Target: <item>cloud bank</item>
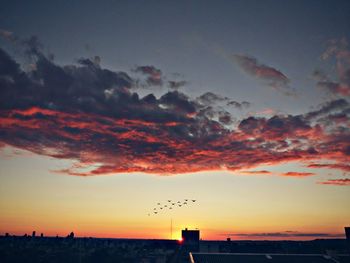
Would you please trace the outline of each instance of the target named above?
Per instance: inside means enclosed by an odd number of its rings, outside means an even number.
[[[198,98],[192,99],[184,93],[176,90],[169,91],[158,98],[151,93],[142,97],[132,89],[135,81],[127,72],[116,72],[102,67],[98,56],[93,59],[81,58],[76,64],[66,65],[55,64],[49,56],[44,55],[36,38],[21,42],[33,65],[27,70],[5,51],[0,48],[0,147],[8,145],[33,152],[37,154],[58,158],[75,160],[77,164],[70,168],[59,171],[67,174],[84,176],[116,173],[139,172],[158,174],[174,174],[214,170],[236,171],[257,167],[261,165],[277,164],[290,161],[308,162],[314,168],[322,167],[349,171],[350,142],[349,120],[350,104],[346,99],[340,98],[323,105],[317,110],[300,115],[276,115],[269,118],[252,116],[237,121],[237,126],[232,125],[234,117],[224,109],[217,110],[212,106],[219,101],[238,108],[249,106],[247,102],[239,102],[211,93],[204,94]],[[255,60],[240,57],[242,63],[256,75],[286,84],[289,80],[280,72],[264,65],[258,65]],[[140,66],[136,70],[145,75],[150,85],[159,85],[159,77],[162,71],[152,66]],[[308,176],[314,174],[308,173],[288,173],[283,176]],[[94,168],[87,172],[79,169],[93,164]]]

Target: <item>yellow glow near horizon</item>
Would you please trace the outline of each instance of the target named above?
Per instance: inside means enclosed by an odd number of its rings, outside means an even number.
[[[136,238],[151,238],[170,239],[170,221],[173,220],[173,239],[179,239],[183,228],[201,229],[201,239],[225,239],[230,235],[236,239],[248,239],[243,237],[233,236],[238,233],[257,233],[295,231],[314,233],[343,233],[343,227],[350,222],[350,212],[347,208],[350,195],[349,188],[316,184],[327,176],[326,171],[322,171],[318,175],[307,178],[297,178],[268,175],[240,175],[219,171],[165,177],[140,174],[119,174],[111,176],[79,177],[57,174],[49,171],[69,165],[70,161],[61,161],[26,153],[25,157],[21,154],[1,159],[0,188],[0,233],[24,234],[33,231],[47,235],[66,235],[73,230],[77,236]],[[152,216],[147,215],[153,206],[168,199],[177,200],[186,198],[199,200],[195,204]],[[286,164],[268,168],[277,172],[281,171],[302,169],[296,164]]]

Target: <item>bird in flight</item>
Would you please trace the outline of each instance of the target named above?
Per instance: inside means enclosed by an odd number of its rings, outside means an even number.
[[[166,208],[176,211],[177,210],[176,207],[180,208],[183,206],[189,206],[191,202],[194,203],[198,200],[194,199],[182,199],[179,201],[168,199],[163,202],[156,202],[156,206],[152,208],[154,209],[150,211],[149,210],[148,216],[151,216],[153,211],[154,215],[159,214],[166,213]],[[179,206],[176,206],[177,205]]]

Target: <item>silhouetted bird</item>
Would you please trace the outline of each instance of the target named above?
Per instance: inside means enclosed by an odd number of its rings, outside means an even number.
[[[159,212],[154,212],[154,214],[157,214]]]
[[[157,203],[157,205],[160,205],[162,203]]]
[[[166,200],[169,202],[171,202],[171,200]]]
[[[196,202],[196,200],[192,200],[192,202]]]

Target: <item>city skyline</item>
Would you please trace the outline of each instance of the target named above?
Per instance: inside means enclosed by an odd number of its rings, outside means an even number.
[[[350,212],[347,208],[350,195],[350,36],[350,3],[346,1],[184,1],[77,1],[45,2],[4,1],[0,15],[0,234],[10,233],[20,235],[34,231],[52,236],[63,236],[72,231],[78,236],[129,238],[169,238],[170,221],[173,220],[174,239],[181,238],[181,229],[200,229],[202,239],[306,240],[320,238],[342,238],[350,220]],[[196,200],[195,205],[185,205],[152,214],[152,209],[168,200],[188,200]]]

